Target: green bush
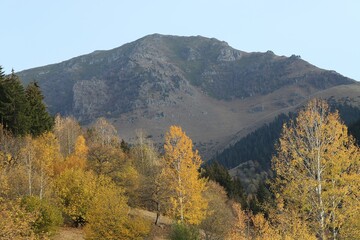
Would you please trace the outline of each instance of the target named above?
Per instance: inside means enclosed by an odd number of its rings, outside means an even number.
[[[45,200],[42,200],[38,197],[32,196],[28,196],[30,197],[26,197],[22,200],[22,204],[28,212],[35,213],[37,217],[32,227],[36,234],[52,234],[56,231],[57,227],[61,225],[63,222],[62,214],[60,210],[49,202]]]
[[[171,234],[170,235],[170,239],[173,240],[198,240],[200,239],[200,235],[199,231],[196,227],[188,225],[186,225],[182,223],[178,223],[178,224],[173,225]]]

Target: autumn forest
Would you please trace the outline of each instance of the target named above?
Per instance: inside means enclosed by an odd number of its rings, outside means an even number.
[[[180,126],[170,126],[165,135],[162,147],[155,145],[148,136],[145,129],[137,130],[135,143],[130,144],[121,139],[121,133],[106,118],[99,118],[93,125],[82,126],[71,116],[50,116],[46,109],[41,90],[35,81],[24,87],[14,72],[7,76],[0,70],[0,239],[52,239],[59,227],[82,228],[86,239],[150,239],[154,230],[164,225],[164,218],[171,221],[167,235],[167,239],[227,239],[231,240],[252,239],[360,239],[360,153],[359,148],[341,120],[337,111],[331,109],[325,100],[312,99],[298,112],[297,117],[284,124],[271,161],[272,174],[259,188],[257,194],[246,192],[239,178],[232,179],[225,167],[215,161],[210,164],[203,161],[190,138]],[[150,217],[141,212],[153,213]]]

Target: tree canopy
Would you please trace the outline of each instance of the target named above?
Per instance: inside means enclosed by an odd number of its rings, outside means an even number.
[[[337,112],[331,112],[326,102],[322,100],[314,99],[301,111],[295,121],[291,121],[290,124],[284,125],[276,155],[273,159],[273,169],[276,175],[273,187],[277,199],[283,202],[285,211],[295,213],[301,219],[307,222],[311,232],[321,239],[335,239],[347,236],[350,230],[346,228],[346,222],[354,218],[360,209],[359,193],[360,185],[359,167],[360,163],[359,149],[355,146],[353,138],[348,135],[347,128],[341,121]]]
[[[43,101],[44,98],[39,87],[36,82],[30,83],[25,89],[22,84],[20,79],[13,71],[9,76],[5,76],[0,67],[0,123],[15,135],[20,135],[31,134],[38,137],[43,132],[51,130],[53,123],[53,119],[49,114]]]
[[[205,189],[205,180],[200,178],[200,175],[198,171],[201,165],[202,161],[197,151],[193,151],[193,145],[191,140],[179,126],[171,126],[165,137],[165,141],[164,148],[165,152],[164,157],[165,166],[162,172],[163,181],[165,181],[168,187],[171,206],[170,211],[175,218],[181,222],[183,222],[197,225],[205,218],[207,206],[207,201],[203,198],[202,193]]]

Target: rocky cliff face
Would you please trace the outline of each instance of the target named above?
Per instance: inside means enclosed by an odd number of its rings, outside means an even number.
[[[196,140],[199,148],[213,148],[214,152],[217,147],[229,141],[234,134],[249,131],[279,111],[285,111],[305,100],[309,96],[338,85],[353,84],[354,81],[331,71],[322,70],[295,56],[289,57],[277,56],[269,51],[265,53],[248,53],[231,48],[227,43],[213,39],[201,37],[179,37],[154,34],[109,51],[98,51],[60,63],[28,70],[18,73],[25,83],[36,79],[43,90],[50,112],[74,116],[84,123],[88,123],[99,117],[104,116],[112,120],[119,127],[120,134],[131,139],[134,128],[145,128],[152,135],[159,138],[169,124],[181,124]]]

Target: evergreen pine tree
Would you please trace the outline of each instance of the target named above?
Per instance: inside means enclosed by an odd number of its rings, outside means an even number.
[[[31,82],[27,87],[25,91],[27,101],[29,105],[27,114],[29,119],[30,127],[29,131],[33,136],[37,136],[49,130],[53,127],[54,123],[53,119],[47,111],[46,107],[43,102],[44,98],[39,87],[36,82]]]
[[[0,82],[0,117],[1,123],[5,128],[9,130],[15,135],[23,135],[27,133],[29,128],[29,123],[27,115],[28,104],[26,98],[24,89],[17,75],[16,75],[13,70],[10,76],[4,76],[0,68],[1,73]]]
[[[237,178],[233,179],[226,168],[222,165],[216,161],[212,163],[204,166],[205,171],[204,171],[203,175],[211,180],[212,180],[220,184],[226,190],[228,197],[240,203],[241,203],[242,206],[246,206],[245,195],[245,191],[242,185],[241,180]]]
[[[5,74],[3,70],[1,64],[0,66],[0,124],[4,125],[5,106],[5,99],[6,101],[5,94]]]

